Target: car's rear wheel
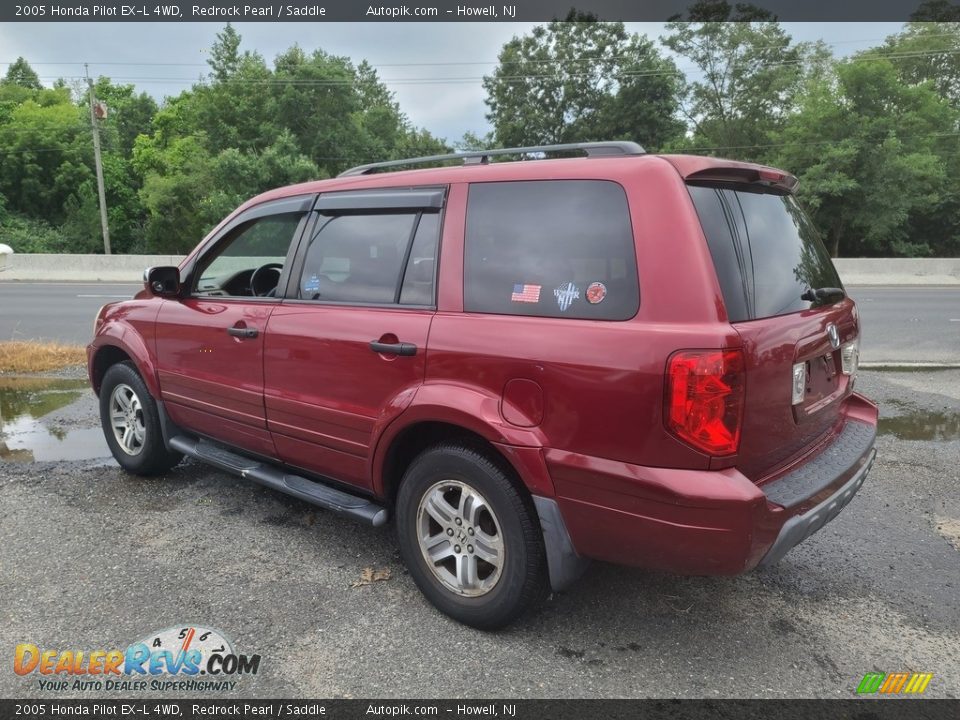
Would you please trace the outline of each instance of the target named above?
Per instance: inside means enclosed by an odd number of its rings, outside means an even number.
[[[398,538],[402,556],[419,588],[437,608],[462,623],[482,629],[499,629],[517,618],[540,598],[546,586],[546,565],[542,536],[536,512],[529,497],[513,483],[501,463],[484,452],[465,445],[447,444],[429,449],[416,458],[406,472],[398,494],[396,512]]]
[[[165,472],[175,466],[181,459],[183,455],[168,450],[164,444],[157,405],[137,371],[130,363],[124,362],[111,366],[104,375],[100,390],[100,411],[102,428],[108,445],[114,458],[127,471],[140,475],[152,475]]]

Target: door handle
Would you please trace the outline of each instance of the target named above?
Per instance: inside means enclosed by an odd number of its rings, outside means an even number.
[[[417,345],[410,343],[385,343],[377,341],[372,341],[368,344],[371,350],[379,354],[390,354],[404,356],[412,356],[416,355],[417,349]]]
[[[231,336],[243,338],[254,338],[258,336],[259,332],[256,328],[240,327],[231,327],[226,330]]]

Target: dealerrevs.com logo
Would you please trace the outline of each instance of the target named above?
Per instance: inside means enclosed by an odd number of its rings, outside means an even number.
[[[17,645],[14,654],[14,672],[20,676],[36,678],[38,689],[51,692],[84,690],[125,692],[146,690],[203,692],[232,690],[238,685],[237,676],[257,674],[262,656],[236,653],[231,642],[220,631],[193,625],[184,625],[153,633],[121,650],[42,649],[35,644],[23,643]]]

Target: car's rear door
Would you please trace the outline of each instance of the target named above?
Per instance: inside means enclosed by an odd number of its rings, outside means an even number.
[[[269,319],[265,349],[265,396],[267,424],[281,460],[293,466],[363,487],[370,487],[367,468],[374,428],[409,403],[425,372],[427,338],[435,311],[435,284],[441,216],[445,193],[443,187],[327,193],[320,196],[296,260],[286,298]]]
[[[714,182],[704,179],[692,182],[689,187],[713,259],[729,320],[743,342],[746,376],[745,414],[736,466],[749,477],[759,481],[815,446],[818,440],[840,427],[843,400],[852,393],[859,329],[855,303],[840,293],[817,300],[807,299],[811,290],[831,288],[842,290],[841,281],[815,229],[788,191],[758,183]]]
[[[204,249],[185,271],[183,297],[163,302],[156,321],[157,366],[162,399],[172,420],[191,431],[267,456],[276,456],[272,441],[267,431],[263,397],[263,347],[267,320],[281,301],[275,294],[256,296],[251,289],[252,272],[264,266],[280,265],[261,271],[260,276],[284,284],[288,273],[288,257],[307,220],[314,196],[286,199],[257,206],[233,219]]]

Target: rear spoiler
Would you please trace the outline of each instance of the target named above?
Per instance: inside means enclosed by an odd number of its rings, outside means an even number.
[[[795,176],[777,169],[765,167],[755,167],[744,165],[727,167],[723,166],[711,167],[694,172],[686,176],[686,181],[728,182],[756,184],[779,189],[792,194],[796,189],[799,181]]]

